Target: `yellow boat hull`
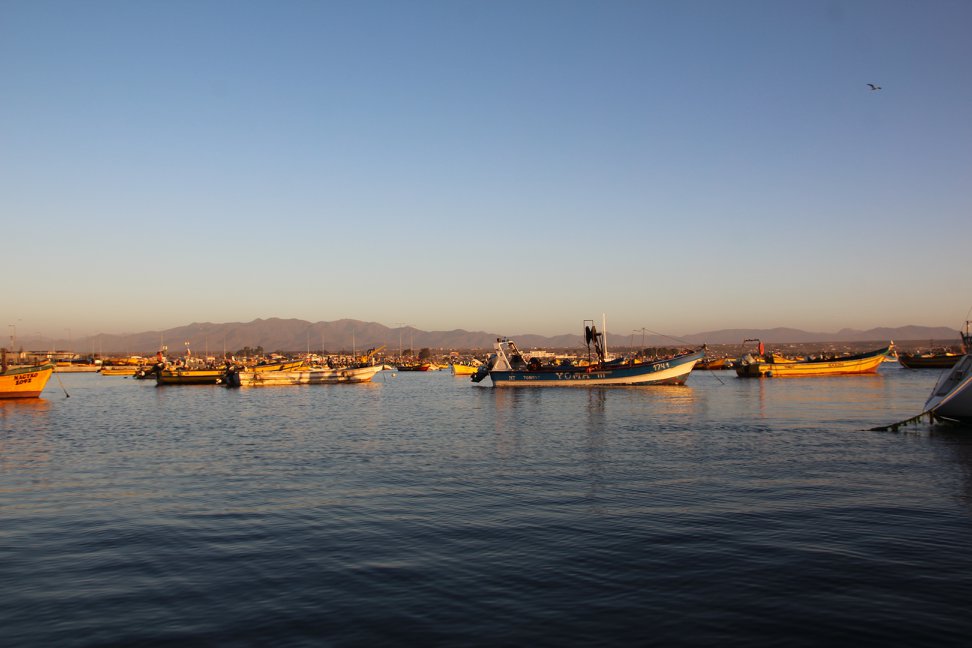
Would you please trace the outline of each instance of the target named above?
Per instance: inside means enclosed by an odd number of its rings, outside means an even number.
[[[453,376],[459,376],[474,375],[477,371],[478,368],[473,366],[456,364],[450,364]]]
[[[12,368],[0,374],[0,399],[35,398],[39,397],[54,370],[54,364],[47,364],[37,366]]]
[[[122,365],[120,366],[103,366],[100,371],[101,375],[106,376],[133,376],[139,370],[139,366],[129,365]]]
[[[876,351],[849,357],[826,360],[783,361],[781,362],[767,361],[761,358],[756,358],[749,362],[744,361],[737,364],[736,371],[739,377],[789,377],[812,376],[849,375],[875,373],[891,347],[887,347]]]
[[[261,365],[256,365],[247,369],[249,371],[257,373],[277,371],[293,371],[298,370],[303,366],[304,362],[303,360],[296,360],[294,361],[280,362]]]

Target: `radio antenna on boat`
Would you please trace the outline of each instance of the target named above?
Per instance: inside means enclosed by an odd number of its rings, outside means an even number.
[[[597,331],[596,327],[593,320],[584,320],[585,330],[585,339],[588,349],[588,360],[590,363],[591,355],[591,345],[593,342],[596,355],[600,363],[605,362],[605,355],[603,343],[603,333]]]
[[[606,327],[606,314],[602,313],[602,346],[605,359],[607,356],[607,350]],[[602,357],[602,362],[604,359]]]

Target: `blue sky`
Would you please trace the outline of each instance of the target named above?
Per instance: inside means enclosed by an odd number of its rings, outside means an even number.
[[[553,334],[577,332],[583,319],[608,316],[608,328],[625,335],[642,327],[675,335],[725,328],[789,326],[814,331],[913,324],[958,327],[972,304],[967,287],[972,196],[972,2],[957,1],[737,2],[532,1],[354,2],[117,1],[61,2],[0,0],[0,207],[6,267],[2,312],[21,334],[54,336],[149,331],[195,322],[227,322],[276,317],[331,321],[345,317],[424,329]]]

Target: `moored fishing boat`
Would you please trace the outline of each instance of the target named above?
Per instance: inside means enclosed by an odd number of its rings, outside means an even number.
[[[64,362],[58,362],[54,370],[58,373],[94,373],[100,371],[101,367],[100,365],[86,363]]]
[[[12,367],[8,367],[6,359],[6,351],[4,348],[0,362],[0,399],[38,398],[43,390],[54,371],[55,365],[50,362],[39,365]]]
[[[102,376],[133,376],[144,368],[133,365],[109,365],[107,366],[102,366],[99,372]]]
[[[704,357],[705,349],[688,350],[663,359],[641,360],[626,357],[608,361],[602,333],[598,332],[590,320],[585,325],[585,335],[588,351],[588,364],[584,366],[563,364],[557,365],[545,365],[537,358],[526,359],[512,340],[500,338],[494,343],[494,352],[487,363],[479,367],[471,381],[478,383],[489,376],[494,387],[575,386],[585,387],[600,386],[624,386],[679,385],[684,384],[693,367]]]
[[[450,368],[453,376],[461,376],[474,375],[476,372],[478,367],[476,366],[457,363],[450,363]]]
[[[258,364],[248,368],[249,371],[260,373],[267,372],[296,370],[300,368],[304,365],[304,360],[293,360],[289,361],[285,361],[262,364]]]
[[[222,369],[190,369],[171,367],[159,370],[156,374],[156,380],[158,385],[215,385],[220,383],[224,372]]]
[[[421,362],[419,363],[402,363],[397,365],[398,371],[411,371],[426,372],[432,370],[432,364],[428,362]]]
[[[735,359],[729,358],[714,358],[712,359],[704,359],[696,365],[695,369],[714,370],[729,370],[734,368]]]
[[[254,371],[247,369],[239,370],[234,367],[228,367],[221,377],[221,382],[231,387],[285,386],[292,385],[359,383],[371,381],[374,376],[383,369],[383,364],[362,366],[338,368],[309,368],[263,372]]]
[[[972,352],[972,331],[970,331],[970,322],[966,321],[964,329],[961,333],[964,348],[966,352],[951,368],[940,377],[924,407],[925,413],[929,414],[935,418],[966,423],[972,422]]]
[[[933,369],[940,369],[949,368],[955,365],[963,356],[963,354],[944,351],[936,353],[915,353],[909,354],[899,353],[897,358],[902,367],[910,369],[920,369],[924,368]]]
[[[736,372],[739,377],[786,377],[809,376],[846,375],[875,373],[885,357],[893,347],[893,342],[880,349],[859,354],[821,359],[790,359],[774,354],[761,353],[744,355],[736,364]]]

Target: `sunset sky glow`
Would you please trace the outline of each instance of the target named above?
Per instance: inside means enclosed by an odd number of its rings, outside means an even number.
[[[464,1],[253,2],[175,0],[169,2],[5,0],[0,3],[0,208],[6,266],[2,325],[16,325],[22,334],[87,335],[163,329],[193,322],[231,322],[276,317],[323,321],[351,318],[429,330],[461,329],[551,335],[576,332],[582,320],[608,314],[609,326],[684,334],[724,328],[785,326],[817,331],[915,324],[959,327],[972,303],[966,284],[972,223],[972,4],[963,0],[807,2]]]

